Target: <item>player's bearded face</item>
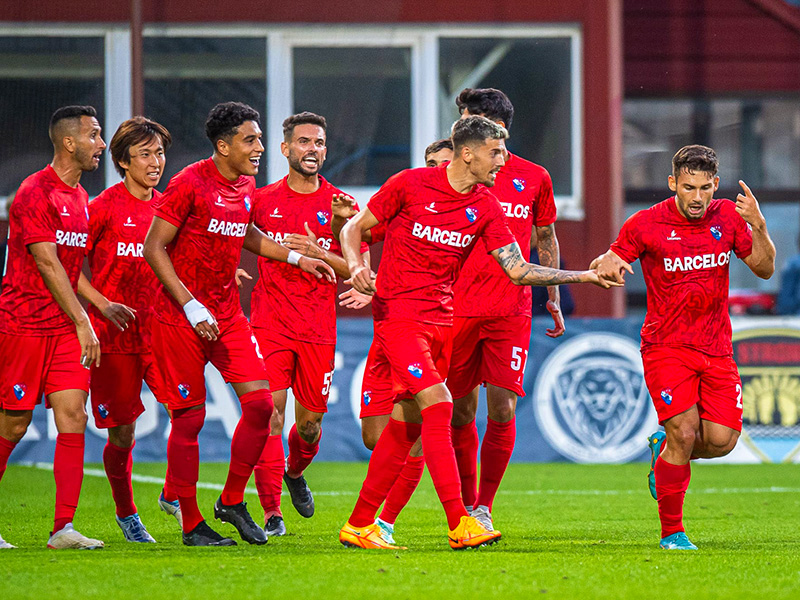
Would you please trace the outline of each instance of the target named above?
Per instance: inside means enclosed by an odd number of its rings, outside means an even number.
[[[98,168],[103,151],[107,147],[101,136],[101,128],[96,118],[83,115],[81,118],[79,127],[73,138],[75,146],[74,157],[79,166],[82,171],[93,171]]]
[[[148,140],[130,147],[128,151],[130,158],[127,163],[120,161],[121,166],[127,171],[127,177],[132,179],[139,185],[145,188],[152,188],[157,186],[162,176],[166,160],[163,145],[160,137],[156,136]]]
[[[470,171],[477,181],[489,187],[493,187],[495,183],[496,174],[505,163],[506,151],[504,140],[491,139],[486,141],[480,146],[475,146],[472,150],[472,160],[469,164]]]
[[[311,124],[304,124],[295,127],[290,141],[282,144],[282,150],[288,161],[290,168],[306,176],[316,175],[320,170],[326,158],[326,137],[325,132],[321,127]]]
[[[708,172],[690,172],[682,169],[677,178],[670,174],[668,182],[670,188],[676,195],[676,204],[680,213],[689,220],[698,220],[703,218],[716,190],[719,184],[719,177],[715,176]]]
[[[262,132],[257,122],[253,121],[246,121],[240,126],[228,145],[227,161],[233,168],[243,175],[253,176],[257,174],[264,147],[261,141]]]

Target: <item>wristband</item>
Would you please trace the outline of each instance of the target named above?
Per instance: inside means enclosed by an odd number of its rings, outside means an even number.
[[[290,250],[287,259],[287,263],[293,265],[297,266],[302,255],[294,250]]]
[[[200,323],[205,321],[210,324],[214,324],[214,318],[205,306],[194,298],[182,306],[187,319],[194,328]]]

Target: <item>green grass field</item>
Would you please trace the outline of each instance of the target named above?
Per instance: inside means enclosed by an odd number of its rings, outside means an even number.
[[[86,476],[75,525],[82,533],[105,540],[104,551],[49,551],[45,549],[53,509],[54,487],[51,472],[41,468],[11,465],[0,485],[0,532],[19,549],[0,551],[0,598],[145,598],[149,600],[193,598],[416,598],[438,594],[460,598],[639,598],[669,595],[682,598],[800,598],[800,469],[795,465],[734,466],[696,465],[685,512],[686,531],[701,550],[694,552],[659,551],[656,506],[645,488],[646,465],[591,466],[565,464],[511,465],[494,508],[495,525],[503,531],[503,540],[493,547],[456,553],[447,546],[445,520],[428,475],[397,524],[396,539],[410,549],[398,553],[347,549],[338,544],[337,532],[349,514],[366,469],[366,464],[318,463],[306,473],[316,497],[316,515],[302,520],[284,495],[284,509],[289,535],[259,547],[243,545],[233,548],[185,548],[175,521],[157,509],[158,484],[145,482],[134,484],[139,512],[158,545],[126,544],[114,521],[109,485],[102,477]],[[225,465],[208,464],[201,466],[201,482],[223,483]],[[207,518],[214,519],[211,507],[219,492],[200,489],[200,504]],[[165,465],[136,464],[135,475],[162,477]],[[217,530],[239,540],[233,527],[209,520]],[[255,519],[262,520],[256,495],[247,495]]]

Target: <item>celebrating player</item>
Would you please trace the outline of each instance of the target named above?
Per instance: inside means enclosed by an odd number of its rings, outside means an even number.
[[[79,499],[83,476],[86,412],[85,407],[89,386],[89,366],[100,364],[100,346],[88,316],[75,295],[85,253],[89,228],[86,190],[79,183],[82,173],[96,170],[105,147],[95,109],[90,106],[66,106],[55,111],[50,121],[49,135],[54,147],[54,158],[50,165],[27,178],[20,187],[10,208],[7,272],[0,300],[0,479],[5,471],[9,456],[30,425],[34,408],[44,393],[47,407],[52,407],[58,432],[53,465],[56,488],[54,528],[47,544],[49,548],[103,548],[103,541],[86,537],[74,529],[72,523]],[[11,546],[0,538],[0,547]]]
[[[198,437],[205,418],[205,393],[204,366],[210,361],[233,387],[243,408],[231,445],[231,464],[223,492],[214,507],[215,518],[232,523],[247,543],[266,544],[266,533],[254,523],[243,500],[245,487],[266,443],[273,406],[264,365],[254,335],[242,311],[234,277],[243,247],[261,256],[294,264],[306,271],[333,278],[332,270],[322,262],[293,253],[273,241],[252,225],[251,205],[255,190],[254,179],[263,149],[258,111],[235,101],[214,106],[206,122],[206,133],[214,148],[213,156],[187,167],[172,178],[164,194],[155,202],[153,222],[145,240],[144,255],[162,284],[157,295],[152,330],[154,355],[161,365],[164,393],[172,413],[172,428],[168,444],[168,477],[175,483],[183,520],[183,544],[194,546],[235,545],[233,540],[221,536],[207,525],[198,507],[196,493],[199,466]]]
[[[625,271],[633,273],[630,263],[639,258],[647,287],[647,314],[641,333],[641,347],[646,384],[665,432],[657,432],[649,438],[652,457],[649,481],[651,494],[657,499],[661,528],[661,549],[696,550],[696,546],[686,536],[682,521],[684,498],[691,476],[690,459],[725,456],[735,447],[742,425],[742,387],[732,349],[730,320],[728,314],[729,267],[732,251],[759,277],[767,280],[775,270],[775,250],[755,196],[743,181],[738,182],[744,191],[734,201],[712,198],[719,185],[717,154],[711,148],[691,144],[674,154],[668,185],[676,195],[628,218],[608,252],[593,261],[601,277],[622,283]]]
[[[265,515],[265,529],[268,536],[284,535],[286,531],[280,505],[282,481],[286,482],[294,507],[306,519],[314,514],[314,499],[302,473],[318,452],[322,420],[325,413],[333,374],[336,337],[335,282],[319,280],[290,266],[261,258],[258,263],[260,277],[252,294],[251,324],[264,357],[275,408],[271,421],[271,433],[255,472],[256,485]],[[287,118],[283,123],[284,140],[281,149],[289,164],[289,173],[283,179],[256,191],[253,207],[253,223],[267,235],[291,249],[323,260],[345,279],[350,275],[330,228],[332,197],[344,194],[318,174],[326,158],[326,121],[323,117],[307,111]],[[288,435],[289,454],[284,461],[282,435],[288,387],[293,389],[295,400],[295,422]]]
[[[491,512],[493,501],[512,454],[516,436],[515,410],[518,396],[524,396],[523,379],[530,340],[532,299],[530,286],[515,286],[478,241],[478,249],[469,256],[454,287],[453,353],[446,384],[453,398],[453,440],[466,508],[488,529],[493,529]],[[508,152],[505,164],[498,173],[492,193],[500,202],[510,228],[521,248],[530,249],[533,229],[542,267],[559,268],[559,247],[554,226],[556,211],[550,175],[544,168]],[[462,91],[456,101],[463,119],[475,114],[484,116],[508,129],[513,119],[514,108],[507,96],[499,89],[467,89]],[[481,383],[487,386],[488,425],[481,446],[480,487],[477,480],[477,467],[479,439],[475,420]],[[558,337],[564,333],[564,323],[560,308],[559,287],[549,286],[547,307],[554,320],[554,327],[546,332],[549,337]]]
[[[103,349],[102,366],[92,368],[90,396],[96,427],[108,430],[108,439],[102,456],[116,508],[116,521],[129,542],[155,542],[142,523],[134,502],[131,479],[133,447],[135,443],[135,422],[145,409],[140,398],[143,379],[157,398],[164,398],[151,348],[150,328],[152,316],[153,293],[159,282],[143,257],[143,243],[152,219],[152,205],[161,195],[156,189],[165,166],[165,152],[171,143],[171,135],[162,125],[139,116],[122,123],[110,141],[110,151],[115,167],[124,180],[108,188],[89,204],[88,258],[92,277],[91,283],[82,274],[78,286],[79,293],[92,303],[89,315]],[[181,522],[180,507],[173,487],[167,482],[159,500],[160,507]]]
[[[518,285],[549,285],[571,282],[591,282],[604,287],[618,283],[599,280],[595,271],[575,272],[561,271],[526,263],[503,217],[502,208],[485,186],[491,187],[505,160],[506,129],[483,117],[475,116],[458,121],[453,129],[454,160],[445,167],[406,170],[392,177],[371,200],[367,208],[353,217],[341,231],[342,249],[352,275],[351,282],[360,293],[375,293],[373,305],[378,353],[377,362],[386,364],[399,399],[372,455],[368,472],[352,515],[340,532],[340,542],[351,547],[398,549],[382,538],[374,515],[402,469],[412,445],[421,436],[429,471],[447,517],[450,547],[457,549],[492,543],[500,538],[500,531],[490,531],[465,512],[450,432],[453,409],[451,396],[443,382],[447,374],[451,344],[453,282],[477,239],[483,239],[486,252],[491,252]],[[359,246],[363,233],[381,222],[387,227],[384,251],[376,283],[374,274],[361,261]]]

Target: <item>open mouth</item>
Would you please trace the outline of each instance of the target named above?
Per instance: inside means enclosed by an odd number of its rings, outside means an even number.
[[[305,167],[312,169],[316,168],[318,164],[318,160],[314,155],[310,155],[304,157],[301,162]]]
[[[148,171],[146,174],[147,178],[153,181],[157,182],[160,178],[161,173],[160,170],[156,170],[158,171]]]
[[[259,167],[260,163],[260,156],[258,157],[252,157],[248,160],[256,167]]]

